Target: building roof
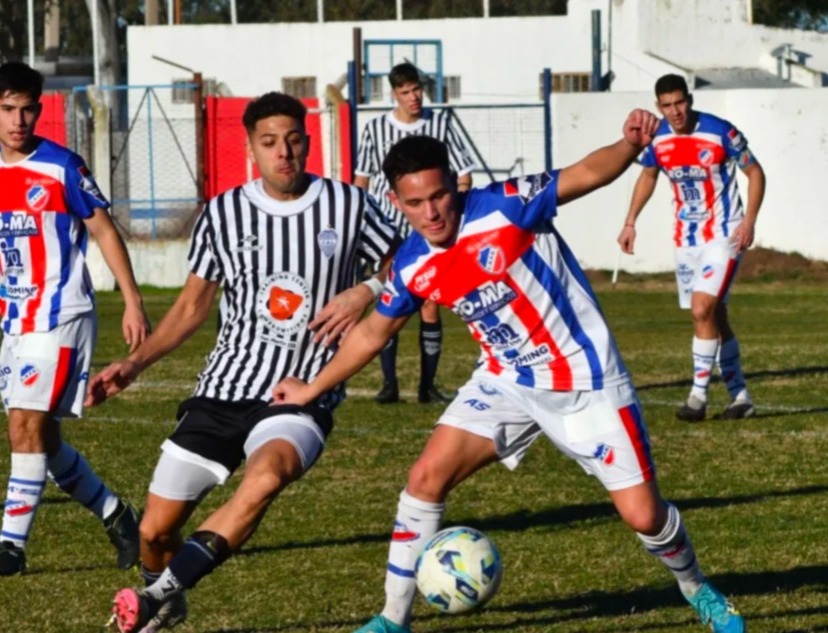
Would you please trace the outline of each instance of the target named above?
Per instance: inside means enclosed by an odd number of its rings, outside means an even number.
[[[799,88],[798,84],[787,81],[768,71],[756,68],[704,68],[694,70],[695,84],[694,89],[730,89],[753,88]]]

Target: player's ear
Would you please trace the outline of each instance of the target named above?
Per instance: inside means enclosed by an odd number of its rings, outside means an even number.
[[[255,164],[255,157],[253,151],[251,135],[248,133],[245,140],[245,147],[248,160]]]
[[[693,93],[689,93],[687,97],[688,104],[690,108],[692,108],[694,103]]]
[[[389,201],[397,208],[402,210],[399,199],[396,192],[391,188],[386,195]]]

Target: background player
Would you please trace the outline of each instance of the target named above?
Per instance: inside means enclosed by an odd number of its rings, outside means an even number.
[[[635,241],[635,222],[654,190],[660,169],[665,172],[673,187],[675,220],[673,233],[680,307],[690,309],[694,327],[692,350],[694,372],[693,385],[687,401],[677,412],[678,419],[691,422],[704,420],[706,414],[707,392],[714,362],[717,360],[732,401],[719,417],[726,419],[737,419],[753,416],[754,409],[741,366],[739,345],[728,319],[727,298],[743,253],[753,243],[755,223],[765,191],[765,174],[749,148],[745,136],[729,122],[709,114],[692,110],[693,101],[683,77],[670,74],[662,77],[655,84],[658,108],[664,117],[654,139],[639,158],[643,169],[636,183],[626,220],[618,239],[623,251],[632,254]],[[736,180],[736,164],[748,178],[747,207],[743,207]]]
[[[393,206],[387,197],[390,187],[381,169],[384,158],[392,145],[404,137],[412,135],[427,135],[445,142],[448,146],[452,167],[457,175],[459,191],[465,191],[471,187],[474,162],[471,155],[453,124],[451,110],[436,111],[423,107],[424,90],[418,69],[411,63],[403,63],[393,67],[388,77],[396,104],[393,110],[368,122],[361,137],[354,183],[361,188],[370,187],[370,192],[386,214],[397,227],[401,236],[405,238],[411,230],[405,216]],[[446,397],[434,386],[442,345],[442,328],[438,305],[428,300],[421,307],[419,341],[421,367],[418,395],[419,402],[449,402],[451,398]],[[396,368],[398,339],[395,335],[379,356],[385,384],[375,398],[381,404],[397,402],[400,398]]]
[[[291,96],[270,92],[247,105],[243,118],[248,137],[248,155],[260,170],[262,178],[226,192],[211,200],[194,227],[189,256],[190,275],[175,303],[143,346],[124,360],[113,363],[90,382],[88,404],[96,404],[122,390],[146,368],[181,345],[207,319],[213,298],[222,284],[222,328],[192,397],[179,406],[177,427],[164,443],[150,486],[140,530],[142,570],[147,589],[124,589],[115,596],[113,622],[123,633],[170,627],[186,617],[184,592],[222,563],[252,535],[270,503],[285,487],[302,476],[319,457],[332,426],[331,411],[345,395],[335,388],[306,406],[268,406],[273,386],[285,376],[298,375],[311,380],[334,353],[323,343],[334,342],[359,317],[383,286],[375,279],[350,289],[358,260],[379,262],[396,243],[396,232],[362,189],[305,173],[309,142],[305,127],[305,107]],[[230,500],[209,516],[183,545],[180,531],[199,502],[216,485],[223,484],[245,458],[244,478]]]
[[[107,534],[118,551],[118,566],[127,570],[138,561],[137,513],[104,485],[81,454],[62,440],[59,418],[80,416],[97,329],[94,297],[85,260],[87,232],[94,237],[121,290],[125,305],[121,329],[132,351],[146,336],[148,325],[125,245],[106,211],[108,205],[80,156],[34,133],[41,110],[42,74],[22,63],[12,62],[0,66],[0,305],[4,335],[0,352],[0,392],[8,415],[11,464],[0,537],[0,576],[22,572],[26,566],[25,547],[40,503],[47,473],[59,487],[103,520]]]
[[[308,403],[364,366],[426,298],[432,298],[462,317],[481,347],[481,363],[442,417],[410,474],[399,501],[386,574],[386,603],[382,612],[357,633],[407,633],[415,590],[414,565],[422,545],[439,529],[449,492],[476,471],[497,460],[514,469],[532,442],[542,433],[604,485],[622,519],[635,531],[644,546],[675,575],[681,590],[700,617],[718,633],[744,631],[744,620],[703,576],[677,507],[664,501],[659,493],[646,429],[635,390],[582,269],[552,224],[558,207],[612,181],[627,168],[656,131],[657,118],[638,109],[625,120],[623,140],[598,150],[563,170],[514,179],[457,195],[444,146],[431,138],[413,137],[401,140],[388,154],[383,168],[393,187],[392,200],[405,214],[415,231],[396,253],[388,282],[375,311],[350,332],[336,356],[309,386],[290,378],[273,391],[277,402]]]

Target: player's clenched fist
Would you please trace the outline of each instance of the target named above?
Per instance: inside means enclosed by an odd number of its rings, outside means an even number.
[[[623,127],[623,135],[625,140],[629,143],[634,146],[643,148],[652,141],[660,121],[657,116],[647,110],[639,109],[634,109],[628,116]]]

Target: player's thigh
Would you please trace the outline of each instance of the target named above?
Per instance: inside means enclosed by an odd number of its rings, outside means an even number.
[[[499,461],[512,470],[516,468],[528,449],[541,433],[530,412],[534,405],[531,401],[532,390],[525,390],[489,374],[484,370],[477,370],[467,383],[460,388],[456,397],[438,420],[438,429],[443,426],[459,429],[469,436],[481,438],[483,443],[475,441],[474,446],[487,446],[486,458]],[[433,438],[427,448],[437,444],[437,440]]]
[[[435,501],[442,501],[447,493],[480,469],[499,460],[494,440],[448,424],[439,424],[434,430],[420,455],[410,470],[407,483],[408,492],[418,498]]]
[[[244,453],[247,461],[246,472],[259,463],[264,467],[284,478],[291,480],[297,479],[314,465],[324,451],[327,436],[331,431],[333,423],[330,411],[316,406],[299,407],[293,406],[265,406],[251,413],[249,417],[252,427],[244,443]]]
[[[150,482],[148,498],[154,497],[169,501],[172,508],[176,503],[197,505],[216,485],[223,484],[226,479],[225,473],[213,464],[194,453],[179,450],[165,442]]]
[[[589,474],[598,478],[607,490],[619,490],[653,480],[655,476],[655,467],[652,459],[649,437],[635,390],[629,382],[618,386],[587,392],[540,392],[538,403],[538,422],[546,434],[560,450],[574,460]]]
[[[14,408],[35,411],[49,412],[56,417],[78,417],[82,413],[86,387],[97,330],[97,323],[93,313],[88,313],[58,326],[50,332],[35,332],[18,335],[5,335],[0,353],[0,393],[7,411]]]

